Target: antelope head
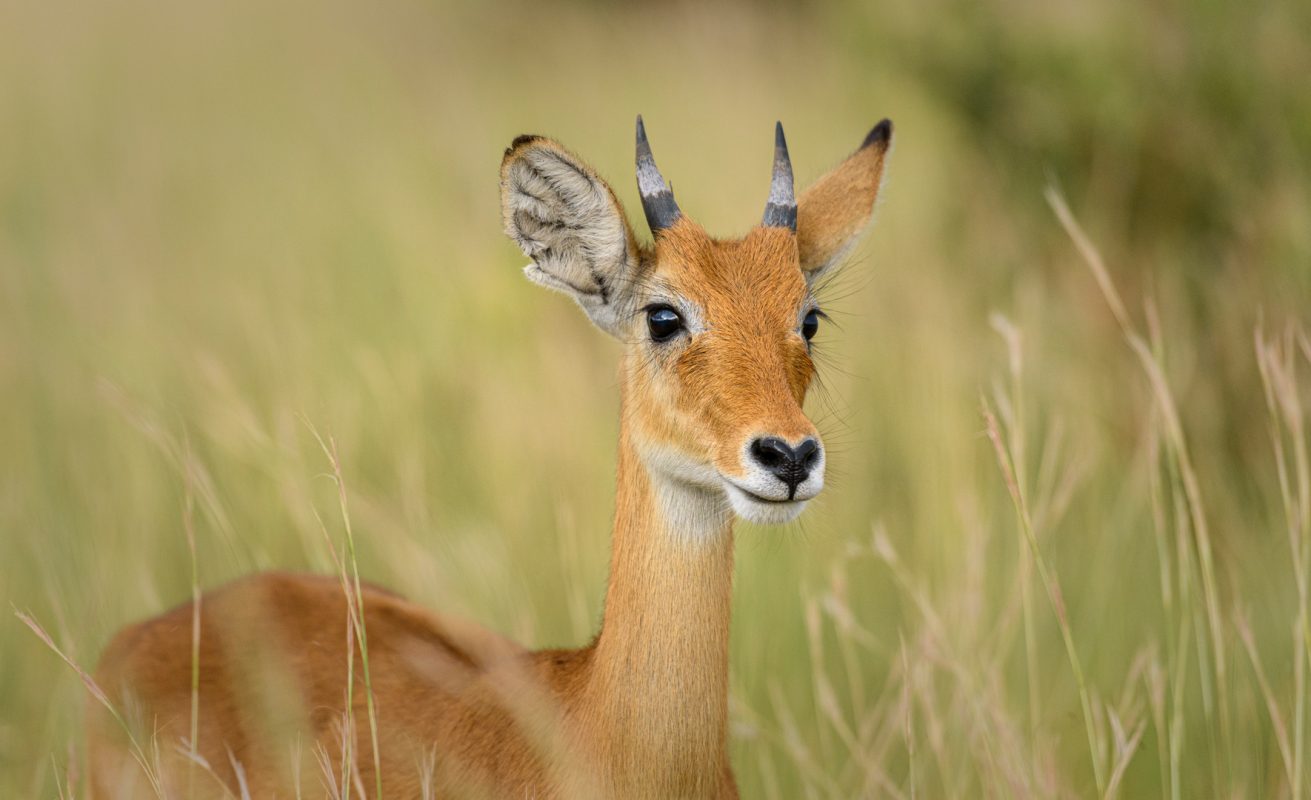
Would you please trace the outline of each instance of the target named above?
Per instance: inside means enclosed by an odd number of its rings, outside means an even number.
[[[776,127],[771,187],[760,223],[741,238],[717,239],[680,211],[670,187],[657,168],[640,116],[637,122],[636,161],[638,190],[654,244],[640,245],[614,192],[589,166],[552,139],[520,136],[506,152],[500,173],[505,230],[533,261],[524,269],[530,280],[572,296],[595,324],[625,344],[622,375],[625,434],[654,478],[691,488],[729,506],[740,517],[756,523],[782,523],[794,519],[824,486],[825,452],[819,434],[801,407],[815,372],[810,345],[824,316],[812,292],[819,277],[833,268],[859,239],[873,214],[893,129],[886,119],[874,127],[857,150],[797,197],[782,125]]]

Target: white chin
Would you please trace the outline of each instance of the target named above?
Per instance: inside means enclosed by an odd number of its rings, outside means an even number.
[[[726,482],[725,489],[732,509],[739,518],[755,524],[766,525],[784,524],[795,520],[805,508],[808,501],[804,500],[773,502],[757,500],[735,486]]]

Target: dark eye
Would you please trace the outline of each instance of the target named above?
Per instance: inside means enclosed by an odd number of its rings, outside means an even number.
[[[812,310],[807,313],[802,324],[801,331],[804,338],[808,341],[814,337],[817,331],[819,323],[819,315],[816,310]]]
[[[658,306],[648,310],[648,326],[653,342],[663,342],[669,340],[683,328],[683,321],[676,311],[666,306]]]

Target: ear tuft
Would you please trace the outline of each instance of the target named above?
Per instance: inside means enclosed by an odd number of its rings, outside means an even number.
[[[893,132],[893,126],[890,120],[885,118],[874,126],[864,140],[860,149],[874,146],[884,151],[890,146]]]
[[[530,280],[574,297],[596,325],[614,335],[627,316],[628,288],[639,263],[635,242],[621,206],[611,189],[590,167],[553,140],[538,136],[519,136],[507,151],[501,167],[501,195],[504,230],[534,262],[525,271]]]
[[[514,151],[522,146],[544,139],[542,136],[534,134],[523,134],[516,137],[512,142],[509,148],[506,149],[505,154],[506,157],[510,156]]]

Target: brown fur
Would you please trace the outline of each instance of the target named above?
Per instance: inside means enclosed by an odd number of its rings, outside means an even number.
[[[420,797],[422,765],[429,758],[437,797],[737,797],[727,754],[728,647],[733,563],[732,517],[709,489],[677,489],[686,509],[666,498],[668,481],[651,466],[665,452],[725,475],[738,474],[743,443],[762,433],[796,439],[815,433],[800,407],[815,370],[797,326],[809,297],[807,273],[828,267],[862,230],[873,208],[888,138],[866,145],[800,198],[798,234],[783,228],[757,228],[740,240],[716,241],[686,217],[661,232],[654,247],[640,250],[625,220],[618,238],[605,220],[579,218],[609,230],[611,265],[590,262],[598,251],[583,240],[560,238],[556,252],[575,260],[553,264],[592,290],[608,286],[600,318],[628,343],[622,363],[622,420],[611,566],[602,627],[594,642],[580,649],[531,652],[480,627],[439,616],[375,587],[364,587],[362,598],[377,714],[384,793],[395,798]],[[297,770],[308,795],[317,795],[322,777],[313,755],[319,747],[338,776],[347,683],[347,600],[341,582],[323,577],[267,573],[237,581],[204,595],[201,620],[198,751],[215,775],[190,768],[182,752],[191,724],[191,605],[121,630],[105,651],[95,678],[137,725],[139,739],[158,742],[166,795],[207,797],[237,791],[239,764],[253,797],[289,796]],[[149,797],[150,790],[116,723],[96,706],[87,719],[93,797]],[[704,330],[679,347],[653,348],[636,307],[654,295],[674,295],[695,304]],[[374,777],[362,667],[356,658],[353,700],[360,785],[372,793]],[[525,136],[506,153],[507,165],[535,146],[575,159],[551,140]],[[609,187],[578,161],[601,204],[623,215]],[[564,195],[565,215],[578,211]],[[552,222],[532,217],[534,229]]]
[[[807,296],[807,286],[798,267],[797,238],[782,228],[755,228],[742,240],[714,241],[695,223],[685,218],[661,234],[651,255],[653,280],[698,303],[708,330],[679,354],[672,366],[630,351],[624,383],[651,389],[626,398],[646,435],[693,458],[710,462],[727,475],[739,472],[739,448],[752,431],[798,439],[816,432],[800,407],[814,370],[804,341],[797,332],[798,313]],[[675,372],[677,380],[667,380],[666,371]]]
[[[883,180],[886,157],[891,144],[892,126],[885,120],[871,131],[861,148],[807,189],[798,200],[798,240],[802,269],[809,273],[822,272],[839,263],[854,244],[871,219]]]

